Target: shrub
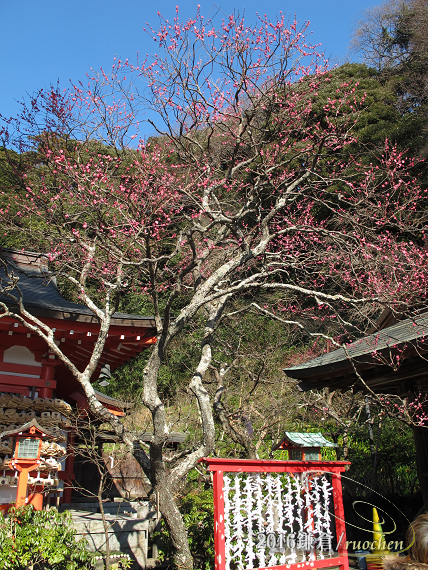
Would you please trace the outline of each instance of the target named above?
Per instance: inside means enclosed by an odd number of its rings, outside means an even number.
[[[54,509],[47,511],[37,511],[31,506],[12,508],[7,516],[0,513],[0,570],[25,570],[32,565],[35,570],[80,570],[92,568],[91,558],[82,541],[77,542],[69,513],[59,513]]]

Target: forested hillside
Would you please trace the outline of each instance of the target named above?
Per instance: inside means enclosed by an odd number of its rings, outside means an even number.
[[[417,489],[408,426],[398,423],[393,410],[358,393],[300,393],[281,369],[364,335],[385,309],[410,315],[426,298],[426,164],[426,65],[419,25],[426,13],[426,2],[413,0],[388,16],[390,22],[382,57],[373,67],[373,37],[362,30],[356,36],[367,63],[349,63],[329,71],[297,25],[260,20],[257,30],[232,17],[217,28],[197,15],[192,21],[161,26],[158,58],[135,69],[129,62],[115,64],[111,75],[98,77],[88,89],[36,93],[20,119],[3,122],[0,162],[2,246],[46,251],[63,294],[89,306],[101,321],[101,331],[88,366],[83,372],[67,363],[86,394],[94,413],[100,415],[142,465],[156,492],[180,566],[189,567],[192,559],[179,502],[189,488],[201,489],[207,480],[192,471],[201,457],[209,454],[266,458],[283,431],[320,431],[339,444],[339,455],[354,462],[353,479],[388,493],[412,494]],[[99,405],[92,388],[102,389],[92,375],[100,360],[112,313],[118,311],[155,316],[159,337],[157,345],[114,374],[106,393],[137,402],[126,428]],[[137,144],[139,105],[155,112],[152,137]],[[189,434],[179,454],[171,455],[164,445],[171,430]],[[32,325],[60,359],[65,358],[47,330],[33,320]],[[154,432],[149,450],[134,435],[142,429]],[[392,473],[390,457],[397,459]],[[194,508],[184,501],[182,510]]]

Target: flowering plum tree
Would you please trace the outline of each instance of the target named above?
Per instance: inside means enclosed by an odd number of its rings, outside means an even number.
[[[203,382],[211,363],[216,329],[237,298],[241,309],[250,306],[308,334],[338,342],[337,338],[357,334],[382,307],[410,308],[426,295],[427,257],[422,234],[426,223],[425,194],[411,175],[412,162],[386,142],[384,154],[367,166],[341,151],[354,140],[351,127],[358,118],[360,102],[355,97],[355,86],[344,83],[332,93],[322,111],[312,112],[318,89],[330,82],[325,63],[295,21],[288,25],[283,16],[273,22],[261,17],[253,27],[234,14],[217,25],[199,15],[182,23],[177,13],[172,22],[162,19],[158,30],[148,29],[158,47],[158,54],[141,62],[115,61],[111,73],[93,74],[87,87],[80,85],[64,93],[57,88],[36,95],[18,120],[3,123],[4,146],[35,151],[37,167],[26,171],[14,196],[3,197],[2,219],[9,232],[25,229],[33,244],[48,249],[53,271],[67,279],[100,322],[100,331],[88,365],[82,372],[63,354],[50,329],[21,306],[14,317],[45,339],[58,358],[63,360],[83,387],[92,410],[108,421],[145,470],[159,498],[160,509],[169,528],[179,567],[192,567],[186,532],[173,493],[200,458],[214,451],[213,397]],[[103,408],[95,396],[90,380],[102,353],[111,318],[123,293],[131,288],[150,299],[159,334],[141,378],[144,403],[152,415],[154,437],[148,453],[120,421]],[[159,371],[172,340],[186,333],[186,327],[197,319],[201,332],[199,360],[189,379],[188,390],[198,407],[203,433],[200,443],[167,464],[163,452],[169,429],[168,415],[158,389]],[[157,137],[133,145],[146,111]],[[12,314],[4,304],[2,314]]]

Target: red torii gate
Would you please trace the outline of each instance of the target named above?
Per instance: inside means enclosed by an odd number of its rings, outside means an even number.
[[[311,568],[338,567],[342,570],[349,570],[346,546],[346,535],[342,495],[341,474],[350,463],[342,461],[276,461],[205,458],[201,460],[213,474],[214,508],[215,570],[247,570],[251,569],[270,570],[299,570]],[[332,501],[334,513],[329,513]],[[336,542],[333,550],[333,538]]]

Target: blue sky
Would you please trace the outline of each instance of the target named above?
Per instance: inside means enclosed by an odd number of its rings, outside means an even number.
[[[0,114],[6,117],[16,115],[20,108],[16,101],[59,80],[64,87],[71,81],[83,80],[89,68],[97,69],[102,66],[106,69],[110,68],[114,56],[132,59],[138,50],[141,54],[154,52],[154,44],[144,32],[143,28],[147,21],[156,28],[159,21],[157,11],[161,12],[165,17],[172,18],[175,12],[176,3],[163,0],[44,0],[0,0],[2,49],[0,55],[1,84],[0,97]],[[300,23],[310,20],[313,43],[321,43],[327,56],[339,63],[346,59],[349,43],[354,25],[365,9],[377,4],[376,0],[269,0],[265,2],[253,0],[216,1],[210,0],[185,0],[179,4],[181,14],[186,17],[194,14],[199,2],[202,14],[208,15],[215,5],[228,15],[235,8],[241,12],[245,9],[246,19],[254,22],[256,11],[274,16],[281,11],[292,18],[295,12]]]

